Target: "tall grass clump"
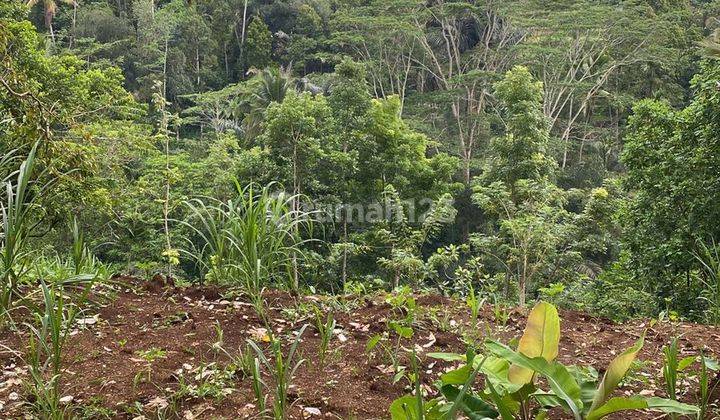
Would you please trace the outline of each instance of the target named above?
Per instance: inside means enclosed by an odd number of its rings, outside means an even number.
[[[273,195],[273,184],[263,187],[251,184],[243,188],[237,184],[237,198],[223,202],[206,198],[190,200],[185,203],[191,214],[184,223],[195,235],[196,239],[185,253],[195,261],[200,271],[201,281],[210,280],[221,284],[242,285],[248,293],[258,295],[267,284],[287,285],[296,290],[298,286],[294,281],[294,273],[297,268],[297,261],[303,257],[301,234],[311,229],[310,213],[292,210],[292,203],[298,197],[283,194]]]
[[[37,144],[35,144],[26,158],[20,165],[19,169],[11,172],[3,181],[3,186],[0,198],[0,324],[2,324],[18,294],[18,287],[29,270],[29,241],[33,231],[37,225],[34,221],[35,211],[38,207],[38,202],[46,193],[51,183],[47,183],[43,185],[34,184],[32,180],[35,170],[36,162]],[[12,161],[13,151],[0,160],[5,168],[9,167]]]
[[[706,245],[704,242],[698,241],[698,250],[695,254],[695,257],[701,266],[701,271],[696,275],[700,282],[703,286],[703,290],[700,298],[706,302],[707,308],[705,315],[707,322],[717,325],[720,324],[720,246],[713,240],[710,246]]]

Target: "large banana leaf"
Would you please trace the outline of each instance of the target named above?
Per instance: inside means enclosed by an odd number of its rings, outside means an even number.
[[[510,363],[505,359],[492,356],[487,356],[480,369],[480,373],[484,374],[487,380],[492,382],[497,386],[501,387],[504,393],[513,393],[519,390],[523,386],[509,382],[508,376]],[[466,355],[454,353],[428,353],[427,356],[436,359],[451,362],[459,361],[463,362],[467,360]],[[461,384],[458,379],[452,379],[452,375],[459,374],[470,373],[469,369],[465,368],[460,372],[451,371],[447,373],[451,375],[442,383]],[[478,367],[482,359],[477,356],[473,362],[473,368]]]
[[[644,334],[634,345],[618,356],[610,363],[597,390],[591,406],[589,412],[596,410],[609,398],[627,372],[639,352],[642,348],[644,343]]]
[[[457,369],[449,371],[441,375],[440,379],[443,384],[456,385],[461,385],[465,383],[472,373],[473,369],[468,365],[464,365]]]
[[[487,360],[483,366],[481,371],[485,376],[487,381],[491,382],[495,385],[500,388],[499,391],[504,394],[512,394],[521,389],[523,385],[512,383],[509,379],[509,372],[510,364],[506,359],[491,356],[487,356]]]
[[[591,366],[567,366],[568,371],[571,373],[581,387],[581,400],[583,401],[583,405],[586,409],[590,407],[595,396],[598,383],[598,372]]]
[[[417,412],[417,406],[415,396],[406,395],[393,401],[389,409],[392,420],[417,420],[421,419],[420,413]]]
[[[633,397],[629,398],[621,397],[616,397],[610,399],[600,407],[590,412],[585,420],[599,420],[608,415],[621,411],[646,409],[662,411],[662,412],[696,416],[699,411],[697,407],[672,400],[653,397],[654,398]]]
[[[557,356],[560,337],[560,319],[556,308],[552,305],[546,302],[539,302],[533,309],[528,317],[526,327],[524,333],[519,342],[517,351],[522,354],[530,358],[542,357],[549,362],[553,361]],[[515,384],[522,385],[528,383],[532,380],[534,374],[533,370],[517,365],[510,366],[509,377],[510,381]]]
[[[682,403],[678,401],[656,397],[649,398],[645,398],[648,405],[647,409],[652,410],[661,411],[665,413],[674,413],[684,415],[696,416],[699,412],[699,408],[693,405]]]
[[[581,400],[581,389],[572,375],[561,364],[549,362],[542,357],[530,358],[514,351],[502,344],[488,339],[485,344],[490,351],[516,365],[542,375],[547,379],[551,389],[567,406],[571,411],[576,419],[580,420],[583,404]]]
[[[455,353],[434,352],[436,353],[427,353],[427,356],[436,359],[450,362],[459,361],[466,361],[466,356],[461,354]]]

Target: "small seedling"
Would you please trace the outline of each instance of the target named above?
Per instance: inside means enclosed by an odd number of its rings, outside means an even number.
[[[275,362],[271,362],[262,349],[253,340],[248,340],[248,344],[255,350],[257,357],[255,360],[253,370],[253,388],[259,404],[265,397],[259,397],[263,394],[259,390],[266,387],[260,377],[260,362],[265,367],[274,384],[273,397],[273,415],[275,419],[285,419],[291,406],[288,396],[289,387],[298,369],[305,360],[295,361],[296,352],[302,337],[308,325],[306,324],[301,329],[295,338],[287,355],[283,354],[280,341],[276,338],[271,342],[270,349]]]
[[[336,324],[333,313],[330,311],[324,319],[319,308],[315,307],[315,326],[320,337],[319,356],[319,361],[320,365],[324,365],[330,340],[332,338]]]

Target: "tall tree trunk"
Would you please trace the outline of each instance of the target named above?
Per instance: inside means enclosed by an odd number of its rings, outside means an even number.
[[[527,271],[528,261],[527,252],[523,256],[523,261],[522,272],[520,277],[519,286],[519,304],[521,308],[524,308],[526,303],[526,291]]]
[[[196,63],[196,85],[199,91],[201,81],[200,70],[200,58],[199,49],[199,45],[200,44],[196,45],[196,55],[195,59]]]
[[[300,191],[298,161],[298,138],[293,144],[293,199],[292,203],[293,211],[293,215],[296,219],[296,223],[294,227],[296,235],[298,234],[297,218],[299,217],[299,198]],[[299,270],[297,258],[297,254],[293,252],[293,289],[296,293],[299,289]]]
[[[165,191],[163,211],[164,223],[164,231],[166,239],[166,249],[168,261],[167,271],[168,273],[168,278],[172,278],[172,264],[170,261],[171,256],[169,253],[172,248],[171,243],[169,225],[169,212],[170,190],[170,172],[169,149],[169,136],[166,132],[165,136],[166,174]]]
[[[77,2],[73,2],[73,9],[72,24],[71,29],[72,27],[72,32],[69,41],[69,49],[73,49],[75,35],[77,18],[77,9],[78,5]]]
[[[51,21],[48,25],[49,33],[50,33],[51,41],[54,46],[55,43],[55,36],[52,24],[52,22]]]
[[[223,46],[224,56],[224,62],[225,66],[226,78],[230,79],[229,65],[229,61],[227,47],[227,42],[224,42],[224,48]]]
[[[341,277],[343,288],[343,290],[347,281],[347,263],[348,255],[347,248],[348,234],[347,217],[346,213],[343,222],[343,253],[342,270]]]
[[[166,101],[167,99],[167,67],[168,59],[169,39],[169,35],[165,40],[164,56],[163,65],[163,97]]]
[[[163,204],[163,221],[166,246],[165,255],[167,259],[167,274],[168,278],[172,277],[172,256],[170,252],[172,248],[171,244],[169,224],[170,194],[170,186],[171,180],[170,169],[169,146],[170,137],[169,134],[169,119],[166,110],[167,103],[164,98],[158,101],[161,114],[160,125],[160,129],[164,138],[165,168],[165,180]]]
[[[245,0],[244,3],[243,13],[242,26],[240,40],[240,57],[239,55],[241,66],[244,55],[244,46],[246,29],[247,19],[248,0]]]

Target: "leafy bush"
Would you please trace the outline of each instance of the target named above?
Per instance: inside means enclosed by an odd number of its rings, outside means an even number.
[[[629,285],[617,284],[607,281],[599,280],[590,284],[583,298],[584,302],[582,309],[597,316],[604,317],[619,322],[634,318],[655,316],[658,312],[657,306],[655,303],[655,297],[651,294],[642,290],[638,290]]]
[[[563,308],[583,311],[618,322],[636,318],[656,316],[659,311],[656,296],[651,293],[638,289],[638,285],[627,278],[621,262],[615,264],[609,269],[602,272],[595,280],[583,276],[574,281],[565,284],[559,283],[552,284],[539,290],[541,298]]]

